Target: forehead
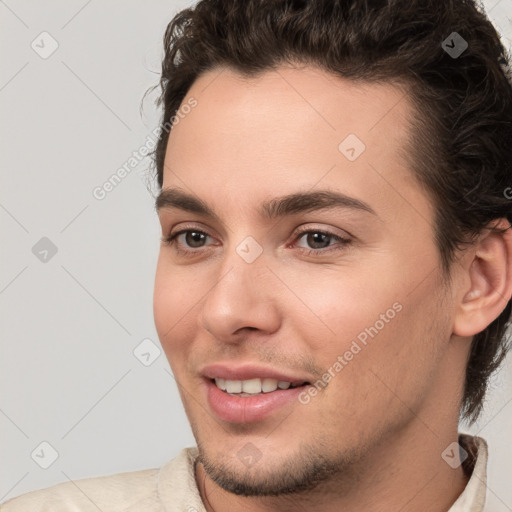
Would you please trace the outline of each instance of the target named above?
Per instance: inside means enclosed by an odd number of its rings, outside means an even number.
[[[182,104],[192,97],[197,99],[198,105],[188,117],[202,120],[213,115],[225,114],[219,118],[231,117],[231,125],[241,121],[248,127],[266,125],[269,132],[279,119],[284,127],[288,121],[308,123],[311,129],[320,129],[322,133],[329,134],[351,129],[362,134],[372,131],[372,137],[378,137],[379,133],[385,133],[389,137],[392,133],[384,131],[390,126],[400,130],[413,113],[407,87],[404,83],[386,81],[374,82],[350,80],[336,75],[318,67],[301,65],[301,67],[282,66],[272,70],[266,70],[254,76],[248,76],[228,67],[217,67],[200,75],[192,85]],[[214,129],[222,131],[223,127],[217,124]],[[176,125],[172,133],[180,131]],[[306,128],[302,123],[295,128]]]
[[[420,193],[418,186],[411,172],[406,158],[410,133],[409,122],[414,113],[409,97],[404,87],[389,83],[356,82],[335,76],[315,67],[305,66],[299,68],[280,67],[249,78],[229,68],[215,68],[201,75],[193,84],[183,101],[181,107],[193,99],[196,103],[195,107],[184,109],[179,121],[171,130],[166,153],[163,188],[174,186],[189,189],[213,205],[215,194],[226,206],[236,197],[249,201],[266,198],[300,189],[330,188],[358,197],[366,197],[369,203],[392,199]],[[429,207],[425,205],[423,215],[429,215]]]
[[[222,158],[222,152],[230,153],[230,159],[234,159],[236,150],[243,149],[243,158],[257,153],[263,157],[271,152],[278,158],[286,155],[299,157],[303,153],[309,153],[316,147],[329,150],[329,155],[339,153],[339,143],[351,134],[356,135],[376,157],[381,150],[403,147],[409,133],[408,124],[412,111],[407,92],[403,87],[389,83],[354,82],[334,75],[316,67],[304,66],[299,68],[283,67],[265,71],[253,77],[247,77],[230,68],[223,67],[215,68],[199,76],[180,105],[178,122],[170,132],[168,150],[178,154],[180,146],[186,143],[195,143],[198,151],[208,151],[208,157]],[[193,99],[197,105],[191,108],[187,105]],[[187,157],[194,157],[193,153],[187,151]]]

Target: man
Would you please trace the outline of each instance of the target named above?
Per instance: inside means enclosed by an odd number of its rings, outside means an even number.
[[[512,207],[507,191],[512,185],[512,88],[507,76],[505,53],[491,24],[472,1],[402,0],[363,1],[205,0],[177,15],[167,27],[162,75],[163,129],[154,155],[160,192],[156,202],[163,235],[155,282],[154,317],[160,340],[172,368],[197,444],[161,468],[83,480],[31,493],[5,503],[0,510],[207,511],[451,511],[483,511],[486,497],[486,440],[457,432],[460,416],[473,422],[480,414],[488,378],[507,354],[506,326],[512,308]]]

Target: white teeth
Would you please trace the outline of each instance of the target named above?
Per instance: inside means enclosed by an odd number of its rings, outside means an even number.
[[[215,383],[219,389],[226,391],[226,383],[225,379],[217,378],[215,379]]]
[[[284,390],[290,388],[291,384],[290,382],[282,381],[278,381],[277,379],[267,378],[262,379],[258,378],[249,379],[244,381],[215,378],[215,383],[218,388],[228,393],[235,394],[242,393],[253,394],[266,393],[275,391],[278,389]]]
[[[227,380],[225,381],[226,387],[226,391],[229,393],[241,393],[242,391],[242,381],[231,380]]]
[[[276,390],[278,386],[278,382],[276,379],[266,378],[262,380],[262,383],[261,388],[263,392],[271,392]]]
[[[254,379],[246,380],[242,381],[242,392],[252,394],[256,394],[261,392],[261,381],[258,377]]]

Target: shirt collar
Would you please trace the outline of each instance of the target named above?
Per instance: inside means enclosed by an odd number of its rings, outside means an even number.
[[[487,478],[488,447],[486,441],[482,438],[465,434],[459,434],[459,445],[466,451],[467,456],[462,465],[466,474],[470,477],[467,485],[464,490],[448,512],[481,512],[484,508],[486,496]]]
[[[158,496],[165,512],[173,512],[177,510],[181,510],[189,512],[206,512],[206,511],[198,490],[195,478],[195,462],[198,456],[198,451],[197,447],[189,447],[183,449],[177,456],[162,467],[159,473],[157,487]]]

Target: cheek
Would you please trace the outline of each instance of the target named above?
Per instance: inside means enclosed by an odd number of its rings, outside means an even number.
[[[173,296],[173,289],[172,282],[164,268],[161,262],[161,256],[160,256],[156,271],[153,295],[153,309],[154,321],[161,343],[164,344],[166,338],[165,334],[172,326],[172,321],[170,312],[173,311],[171,307],[174,301]]]
[[[300,290],[301,305],[291,304],[287,314],[294,319],[295,328],[301,331],[301,338],[307,341],[308,349],[317,363],[332,375],[331,392],[365,399],[368,393],[377,398],[389,395],[385,383],[392,389],[406,388],[417,383],[422,386],[437,360],[442,329],[447,330],[439,316],[439,307],[433,298],[440,292],[435,284],[427,281],[411,293],[411,282],[406,286],[399,284],[398,273],[393,274],[388,267],[387,272],[356,278],[345,273],[342,281],[333,273],[302,281]],[[433,325],[432,318],[439,319]]]
[[[388,318],[395,317],[397,313],[393,307],[397,297],[388,286],[373,290],[361,284],[367,281],[363,278],[357,279],[349,269],[335,268],[332,272],[311,274],[307,279],[302,279],[297,287],[296,297],[291,297],[288,308],[284,314],[293,320],[295,326],[303,331],[301,337],[307,341],[309,348],[314,354],[320,364],[329,365],[351,347],[351,342],[359,336],[364,342],[365,329],[370,328],[377,322],[380,331],[383,326],[379,316],[389,310]]]
[[[192,309],[194,302],[192,294],[192,288],[186,287],[186,294],[182,283],[190,282],[190,276],[184,276],[166,264],[160,255],[156,270],[153,299],[153,313],[155,326],[161,343],[168,357],[170,353],[176,351],[181,340],[186,339],[185,331],[191,328],[191,323],[194,309]]]
[[[425,297],[435,297],[436,290],[432,289],[422,291],[429,294],[422,297],[412,295],[400,302],[401,308],[388,323],[371,320],[370,328],[366,327],[362,331],[366,344],[359,343],[359,338],[355,339],[361,349],[343,369],[334,389],[338,403],[343,403],[345,414],[356,417],[379,418],[395,421],[419,410],[432,385],[443,354],[443,347],[449,332],[450,318],[435,301]],[[361,409],[360,404],[366,404]]]

